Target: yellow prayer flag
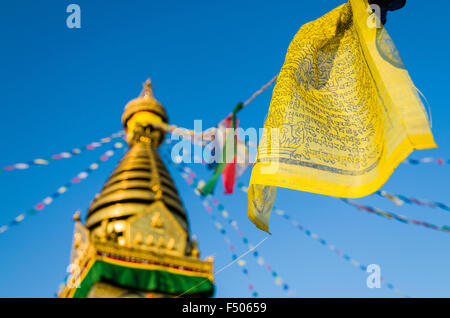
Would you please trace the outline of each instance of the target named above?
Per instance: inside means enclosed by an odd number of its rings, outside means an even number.
[[[333,196],[353,198],[367,195],[379,189],[387,180],[397,166],[402,161],[415,149],[436,148],[429,126],[425,109],[393,43],[383,26],[376,20],[366,0],[350,0],[324,16],[301,27],[289,46],[285,61],[276,82],[263,135],[259,144],[257,161],[253,167],[248,194],[248,216],[261,230],[268,231],[268,223],[274,200],[276,186]]]

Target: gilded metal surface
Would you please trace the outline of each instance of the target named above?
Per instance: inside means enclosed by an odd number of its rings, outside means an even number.
[[[130,204],[149,204],[158,199],[156,193],[147,190],[137,189],[129,189],[116,191],[112,193],[105,195],[101,195],[91,206],[90,211],[95,212],[89,216],[88,220],[95,214],[100,212],[104,208],[117,203]],[[180,201],[176,201],[168,196],[167,195],[162,198],[162,201],[172,208],[173,208],[175,212],[184,218],[184,222],[187,222],[185,212],[183,207],[180,203]]]
[[[127,259],[148,261],[157,264],[166,264],[167,268],[179,268],[192,269],[194,274],[213,280],[213,266],[212,259],[200,260],[197,243],[191,241],[187,216],[175,185],[156,148],[161,143],[164,132],[154,129],[151,124],[153,119],[156,123],[167,122],[167,115],[161,104],[155,100],[151,91],[151,84],[147,82],[142,96],[128,103],[122,118],[130,148],[119,163],[89,208],[85,227],[80,223],[78,217],[75,226],[72,259],[72,263],[78,266],[93,262],[107,254]],[[87,297],[141,297],[142,292],[116,286],[112,283],[99,282],[93,285]],[[74,295],[69,285],[61,294],[63,296]],[[79,275],[79,280],[84,278]]]
[[[142,249],[157,252],[158,248],[162,247],[166,248],[165,254],[181,256],[185,254],[187,239],[187,234],[174,217],[172,213],[160,202],[156,202],[149,207],[145,213],[141,213],[133,217],[128,220],[128,228],[126,232],[126,242],[130,245],[139,245]],[[143,238],[147,239],[150,235],[152,238],[152,242],[145,242]],[[173,246],[168,246],[171,239],[173,242]],[[141,236],[141,240],[136,240],[137,236]]]
[[[135,214],[139,213],[143,211],[147,208],[147,204],[128,204],[116,203],[116,204],[106,207],[89,217],[86,221],[86,227],[91,228],[96,225],[103,220],[118,218]]]
[[[139,260],[152,261],[164,264],[170,264],[178,267],[194,269],[204,273],[208,277],[212,280],[213,266],[213,259],[202,260],[188,256],[180,257],[176,255],[172,255],[165,253],[150,252],[136,247],[119,247],[114,244],[95,242],[95,246],[96,250],[102,253],[113,255]]]
[[[126,106],[124,112],[122,116],[122,123],[125,128],[128,120],[136,113],[142,111],[146,111],[154,113],[160,116],[166,124],[168,120],[167,114],[163,106],[154,98],[152,88],[151,82],[147,81],[144,85],[144,95],[134,99],[129,102]]]
[[[183,227],[188,229],[186,214],[175,186],[156,149],[152,148],[146,150],[149,146],[148,142],[139,142],[134,144],[121,161],[105,184],[99,196],[93,201],[89,210],[87,224],[91,226],[100,220],[105,218],[105,214],[103,210],[116,203],[131,204],[150,203],[157,200],[161,200],[183,219]],[[96,221],[91,220],[96,213],[102,213],[102,218],[95,217]],[[157,186],[161,191],[160,195],[151,188]],[[117,215],[116,211],[113,215]],[[126,215],[131,214],[127,212]]]
[[[213,281],[213,258],[209,257],[205,260],[200,260],[196,251],[190,256],[182,254],[181,249],[173,252],[162,252],[163,247],[144,249],[136,245],[130,244],[129,242],[122,246],[109,241],[104,241],[91,235],[91,238],[86,237],[79,246],[73,246],[72,270],[68,279],[68,284],[57,294],[61,297],[70,297],[86,273],[82,268],[96,260],[104,260],[104,255],[113,255],[118,258],[129,259],[139,262],[159,264],[170,264],[173,268],[188,269],[193,272],[197,276],[201,276]],[[115,286],[110,283],[99,282],[93,285],[87,297],[127,297],[126,295],[133,297],[149,296],[153,292],[141,291]],[[176,226],[177,222],[170,222],[170,211],[162,212],[163,226],[172,227],[172,231],[184,231]],[[157,202],[147,209],[147,215],[143,215],[144,218],[151,216],[165,208],[161,202]],[[88,233],[88,230],[78,221],[75,222],[75,234],[80,233]],[[134,227],[132,223],[136,222],[140,223],[139,217],[135,217],[131,223],[127,223],[129,227]],[[123,290],[123,293],[117,294],[112,291]],[[116,224],[122,223],[122,221],[117,221]],[[119,231],[123,231],[123,228],[118,228]],[[169,297],[172,295],[164,295],[164,297]],[[196,250],[196,242],[193,249]],[[170,236],[169,241],[174,238]],[[167,225],[163,224],[167,221]],[[171,232],[169,228],[167,232]]]

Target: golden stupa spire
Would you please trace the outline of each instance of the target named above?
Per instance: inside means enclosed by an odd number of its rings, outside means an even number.
[[[146,137],[152,138],[154,148],[155,147],[159,146],[165,136],[165,132],[154,125],[155,124],[168,123],[168,119],[166,111],[160,102],[156,100],[153,94],[153,87],[150,79],[147,79],[139,96],[128,103],[125,108],[122,117],[122,124],[127,133],[128,143],[133,143],[143,135],[150,135]],[[147,129],[147,132],[143,132],[143,129]]]
[[[126,105],[122,117],[122,121],[130,148],[104,185],[100,193],[91,204],[85,224],[76,221],[72,258],[72,262],[82,265],[86,263],[96,267],[87,281],[80,278],[80,283],[91,284],[80,289],[67,288],[63,296],[87,297],[115,297],[130,291],[135,295],[141,296],[145,294],[168,296],[182,294],[186,290],[180,290],[181,286],[192,288],[188,294],[210,296],[213,291],[212,259],[200,261],[197,241],[190,238],[187,214],[174,183],[157,150],[163,140],[165,132],[153,124],[168,123],[166,111],[160,102],[155,99],[151,82],[149,78],[144,84],[141,94]],[[196,287],[199,282],[207,278],[207,282]]]

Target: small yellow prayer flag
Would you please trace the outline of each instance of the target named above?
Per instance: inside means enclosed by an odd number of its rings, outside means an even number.
[[[352,198],[365,196],[377,190],[385,183],[399,163],[405,159],[414,149],[436,148],[429,126],[425,109],[393,43],[383,26],[372,12],[366,0],[350,0],[324,16],[301,27],[289,46],[285,61],[276,82],[263,135],[258,148],[258,157],[253,169],[248,192],[248,216],[261,230],[268,231],[268,223],[274,200],[276,186],[327,195]]]

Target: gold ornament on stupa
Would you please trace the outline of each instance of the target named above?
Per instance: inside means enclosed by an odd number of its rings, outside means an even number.
[[[201,261],[196,239],[191,239],[187,215],[174,183],[157,150],[165,135],[165,131],[161,127],[169,122],[164,106],[154,98],[151,81],[147,80],[139,97],[132,100],[126,105],[122,118],[129,149],[90,206],[85,223],[81,223],[79,213],[74,216],[75,224],[69,280],[59,294],[60,297],[141,297],[212,296],[214,290],[212,257]]]

